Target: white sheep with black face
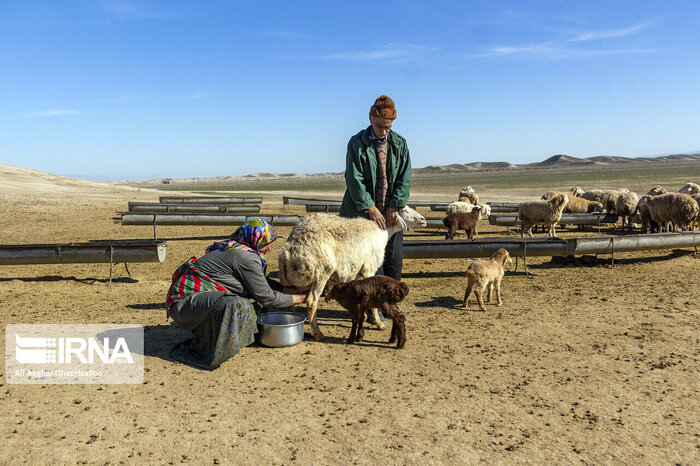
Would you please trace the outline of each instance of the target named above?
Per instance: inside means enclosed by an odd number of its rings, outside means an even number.
[[[315,338],[320,341],[324,336],[318,327],[316,316],[318,301],[329,278],[344,282],[373,276],[383,263],[385,250],[388,241],[395,233],[419,226],[423,227],[428,224],[423,216],[409,207],[400,208],[397,223],[383,231],[374,221],[363,218],[345,218],[327,214],[319,214],[305,218],[294,226],[278,255],[281,283],[303,289],[310,287],[306,302],[308,309],[308,318]],[[373,309],[375,320],[380,328],[384,326],[378,318],[377,310]]]

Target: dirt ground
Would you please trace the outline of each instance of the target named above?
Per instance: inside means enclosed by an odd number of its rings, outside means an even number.
[[[251,346],[213,372],[201,371],[169,360],[169,349],[188,335],[166,321],[163,303],[173,270],[188,257],[202,254],[206,245],[231,233],[227,227],[158,227],[158,236],[168,241],[165,263],[130,264],[131,279],[120,264],[115,268],[116,280],[107,287],[108,264],[0,266],[1,323],[132,323],[145,327],[145,379],[142,385],[11,385],[0,379],[0,463],[87,463],[380,464],[549,463],[700,464],[700,256],[692,250],[618,254],[614,265],[583,267],[550,264],[549,259],[529,259],[531,278],[510,269],[503,281],[503,305],[481,313],[475,304],[462,308],[467,260],[405,260],[404,280],[412,288],[402,308],[408,315],[406,348],[398,351],[388,344],[389,330],[368,329],[365,343],[345,345],[351,322],[338,305],[322,303],[319,322],[327,340],[315,343],[308,330],[304,343],[283,350]],[[3,244],[151,237],[152,228],[114,224],[114,212],[126,210],[127,200],[158,200],[156,192],[49,180],[24,190],[20,181],[0,193],[3,218],[0,228]],[[425,228],[406,235],[411,239],[441,239],[440,232]],[[264,212],[281,211],[280,196],[265,197]],[[503,235],[504,231],[481,223],[483,237]],[[276,253],[281,243],[272,248],[268,271],[277,271]],[[579,235],[574,229],[560,231],[563,238]],[[277,229],[284,236],[290,227]]]

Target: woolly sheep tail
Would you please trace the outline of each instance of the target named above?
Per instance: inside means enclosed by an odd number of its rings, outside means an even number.
[[[279,254],[278,259],[278,264],[280,272],[280,279],[284,286],[305,286],[311,284],[313,281],[313,275],[311,270],[306,263],[297,264],[291,259],[289,251],[286,249],[282,249]]]

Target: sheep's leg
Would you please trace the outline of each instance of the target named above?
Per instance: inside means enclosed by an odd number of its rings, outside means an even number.
[[[314,284],[309,291],[306,302],[308,309],[308,321],[311,323],[313,336],[318,341],[323,340],[324,336],[318,327],[316,311],[317,312],[318,301],[322,291],[325,286],[325,280],[323,284],[318,290],[318,285]]]
[[[391,344],[397,342],[398,335],[399,331],[399,327],[396,322],[392,322],[391,336],[388,342]]]
[[[502,277],[497,279],[496,278],[495,286],[496,284],[496,289],[497,305],[500,306],[502,305],[501,294],[501,281]]]
[[[382,310],[386,316],[392,318],[392,330],[389,342],[394,344],[395,340],[397,344],[396,348],[404,348],[406,341],[405,316],[400,312],[395,304],[391,305],[384,303],[382,306]]]
[[[380,330],[384,329],[385,325],[381,320],[379,317],[378,310],[375,308],[370,309],[372,310],[368,310],[368,312],[372,312],[372,315],[377,329]]]
[[[469,297],[473,290],[476,282],[470,281],[469,282],[465,292],[464,299],[464,307],[467,308],[468,306]]]
[[[360,317],[364,317],[365,316],[360,316],[356,313],[357,309],[351,311],[352,325],[352,327],[351,332],[347,340],[348,345],[349,344],[353,344],[355,341],[356,336],[357,332],[358,320],[360,320],[359,316]]]
[[[390,338],[388,343],[394,343],[397,341],[398,335],[399,326],[397,324],[398,311],[395,308],[395,306],[391,306],[385,303],[382,307],[382,310],[386,317],[392,319],[392,326]]]
[[[487,302],[491,303],[492,301],[492,296],[493,292],[494,284],[495,283],[491,282],[487,284]]]
[[[486,307],[482,298],[483,289],[477,289],[476,288],[475,293],[479,306],[482,311],[487,311]]]
[[[364,333],[364,318],[366,310],[358,306],[356,309],[357,315],[358,316],[357,331],[355,339],[355,342],[359,342],[363,341]]]

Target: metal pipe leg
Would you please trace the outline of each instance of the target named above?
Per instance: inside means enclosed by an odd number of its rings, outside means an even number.
[[[108,286],[111,286],[112,281],[113,265],[113,246],[110,246],[110,262],[109,275],[109,279]]]

